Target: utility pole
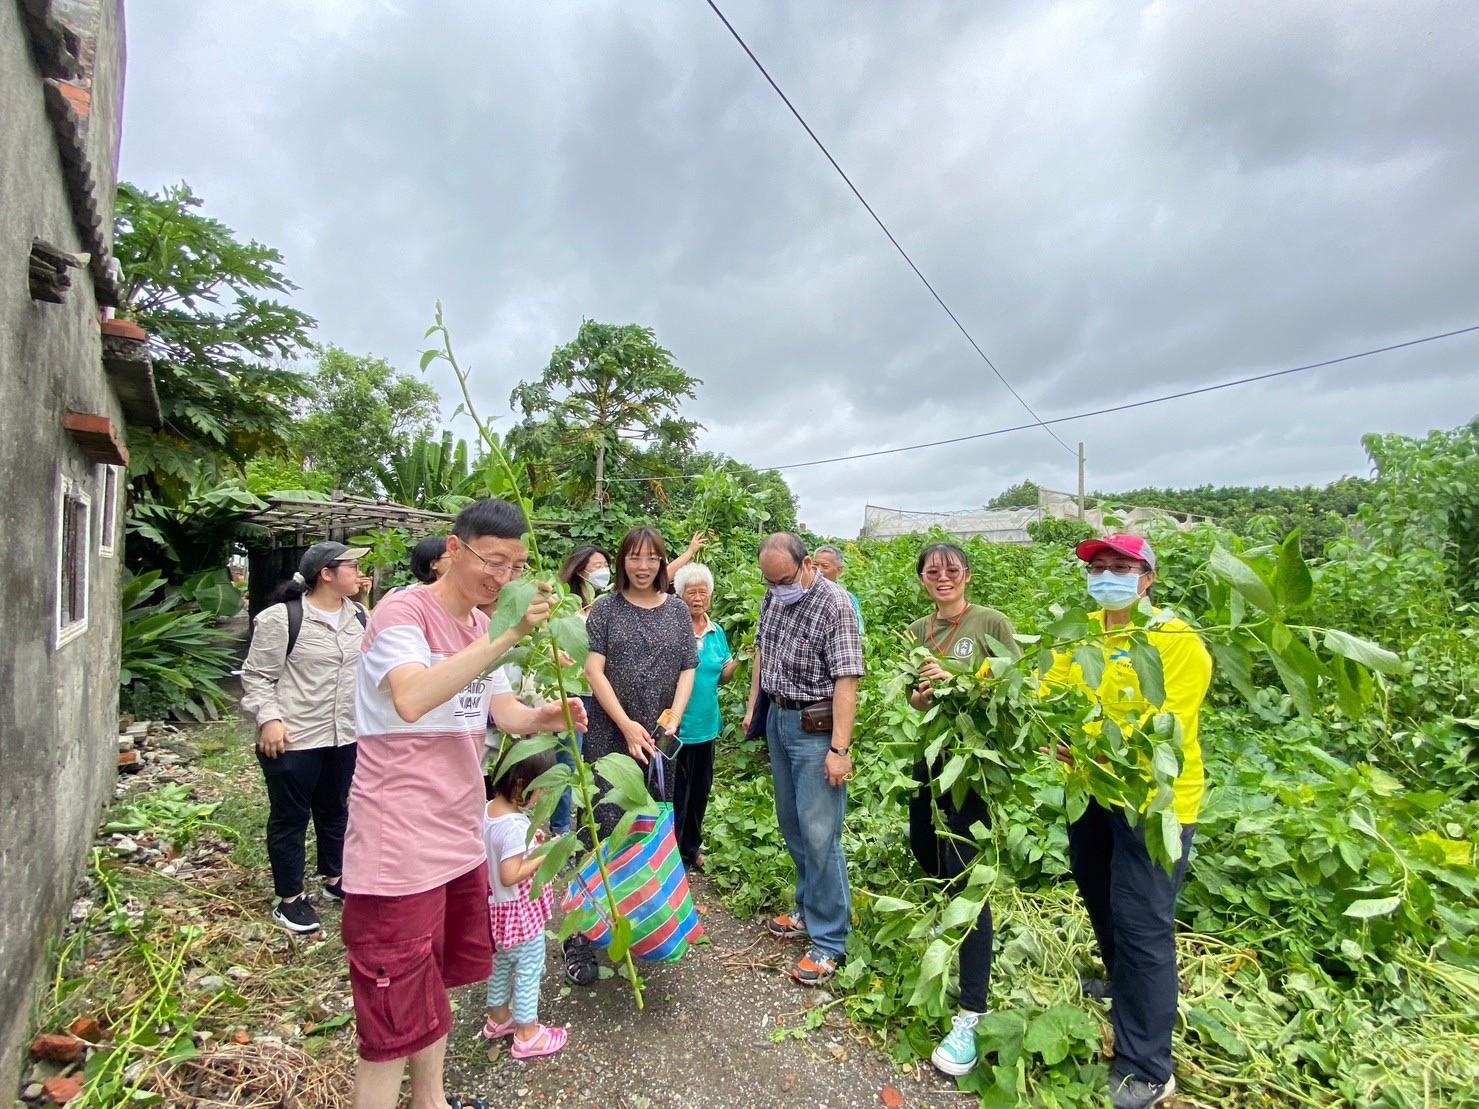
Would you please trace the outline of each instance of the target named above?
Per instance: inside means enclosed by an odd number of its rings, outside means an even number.
[[[1084,521],[1086,517],[1086,467],[1085,444],[1081,440],[1078,444],[1077,456],[1078,460],[1078,517],[1080,521]]]

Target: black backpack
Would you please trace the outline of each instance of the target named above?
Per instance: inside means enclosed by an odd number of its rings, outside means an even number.
[[[285,658],[290,656],[297,642],[304,618],[302,597],[298,596],[283,602],[287,611],[287,641]],[[357,602],[351,602],[355,608],[355,615],[362,627],[366,629],[368,620],[366,610]]]

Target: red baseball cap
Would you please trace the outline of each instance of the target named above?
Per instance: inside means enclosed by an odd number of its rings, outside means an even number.
[[[1088,562],[1106,550],[1145,562],[1152,570],[1156,570],[1156,557],[1150,543],[1144,537],[1131,534],[1114,534],[1105,537],[1085,540],[1076,547],[1076,554],[1081,560]]]

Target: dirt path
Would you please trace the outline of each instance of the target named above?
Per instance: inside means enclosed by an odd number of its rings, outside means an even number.
[[[975,1102],[926,1064],[903,1074],[852,1026],[825,990],[803,990],[784,973],[801,950],[765,935],[761,922],[736,919],[701,876],[692,884],[709,936],[675,965],[644,965],[646,1008],[637,1012],[629,986],[601,959],[605,978],[588,991],[567,986],[556,942],[549,941],[541,1019],[570,1027],[572,1043],[554,1058],[522,1062],[509,1058],[506,1041],[492,1049],[478,1037],[484,1017],[484,985],[456,991],[456,1022],[448,1056],[448,1090],[487,1097],[495,1105],[652,1109],[791,1105],[840,1109],[845,1107],[964,1106]],[[330,1109],[322,1090],[348,1088],[353,1062],[353,1031],[337,904],[320,900],[324,931],[312,939],[294,939],[267,922],[272,888],[263,843],[266,801],[245,728],[230,720],[203,730],[168,731],[152,738],[142,772],[121,779],[110,819],[137,803],[153,806],[139,831],[100,833],[96,843],[111,887],[148,946],[177,944],[179,927],[188,922],[208,933],[183,961],[181,986],[173,1001],[207,1059],[217,1044],[258,1053],[258,1068],[293,1069],[294,1104],[301,1109]],[[118,1010],[153,979],[151,967],[109,927],[96,878],[81,888],[71,930],[88,933],[57,980],[69,979],[67,992],[37,1031],[62,1032],[73,1018]],[[226,982],[241,995],[206,1018],[187,1016]],[[24,1072],[23,1090],[61,1071],[38,1063]],[[824,1006],[818,1028],[804,1029],[809,1006]],[[189,815],[193,802],[220,802],[200,817]],[[167,842],[173,837],[190,845],[180,854]]]
[[[457,991],[458,1021],[449,1050],[448,1089],[479,1093],[498,1104],[513,1093],[522,1106],[618,1106],[624,1109],[740,1109],[788,1104],[823,1109],[859,1109],[877,1106],[967,1106],[975,1101],[926,1065],[912,1074],[899,1072],[889,1059],[847,1024],[837,1005],[821,1026],[807,1033],[800,1028],[807,1007],[830,1000],[825,991],[800,989],[783,972],[801,951],[764,935],[760,923],[740,920],[725,911],[702,878],[694,881],[695,900],[706,907],[705,926],[711,942],[694,947],[677,965],[644,965],[645,1009],[637,1012],[626,981],[610,977],[590,989],[566,989],[557,945],[550,941],[541,1020],[569,1027],[572,1042],[557,1056],[528,1062],[511,1059],[505,1042],[491,1050],[478,1036],[484,1014],[484,988],[480,985]]]

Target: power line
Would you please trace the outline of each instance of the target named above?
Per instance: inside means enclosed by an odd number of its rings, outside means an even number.
[[[1050,419],[1045,423],[1055,425],[1125,411],[1300,373],[1468,334],[1479,331],[1479,324],[1321,361],[1265,373],[1247,376],[1211,385]],[[1029,423],[984,432],[898,447],[782,465],[753,467],[756,471],[796,469],[895,454],[993,437],[1036,428],[1039,424]],[[607,482],[693,480],[705,475],[699,474],[607,478]]]
[[[752,50],[713,0],[705,1],[746,54],[890,242],[975,351],[1022,407],[1032,416],[1035,423],[1028,426],[1039,426],[1070,453],[1078,453],[1059,437],[1025,400],[996,366],[916,264],[884,222],[865,198]]]
[[[1322,361],[1256,375],[1252,375],[1216,384],[1050,419],[1045,423],[1055,425],[1093,417],[1121,412],[1317,369],[1479,331],[1479,325],[1475,325]],[[1034,428],[1039,424],[1021,424],[985,432],[899,447],[789,464],[754,468],[782,470],[794,469],[895,454],[933,447],[983,439]]]

